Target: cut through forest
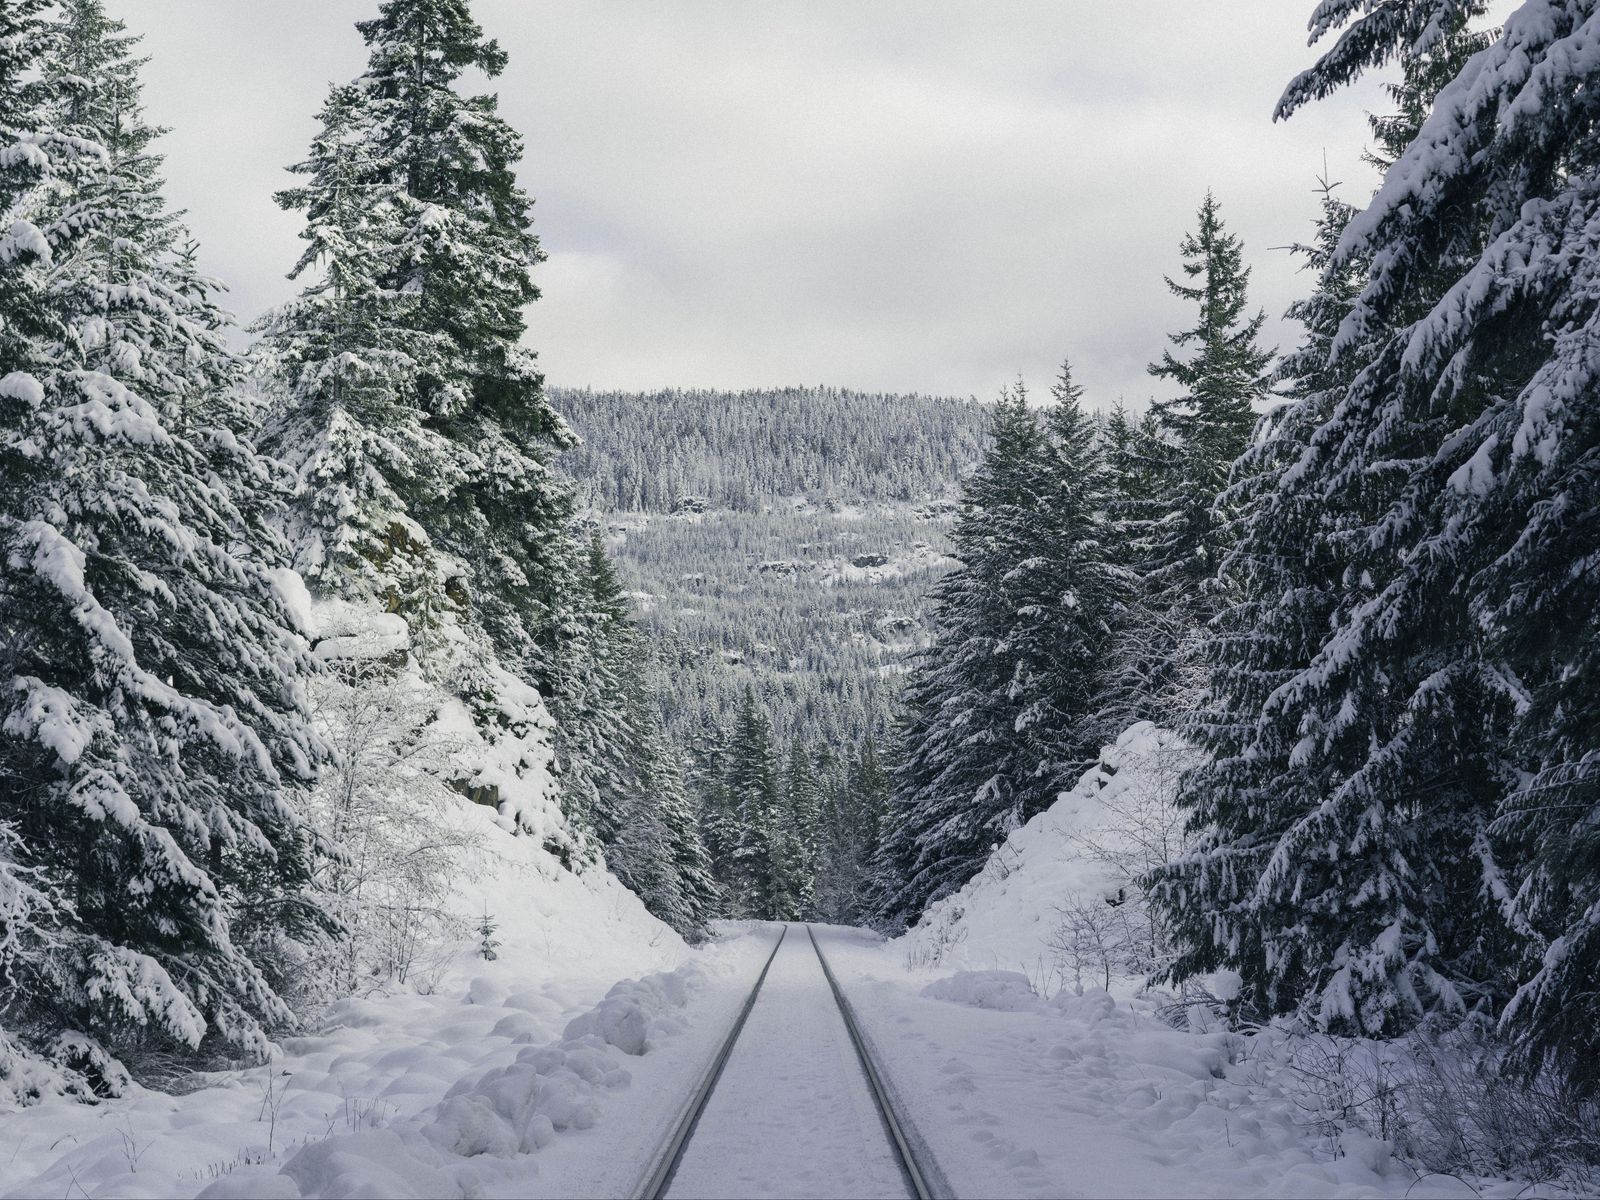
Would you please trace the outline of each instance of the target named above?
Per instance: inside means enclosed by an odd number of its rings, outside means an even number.
[[[223,12],[174,0],[157,16],[117,0],[0,0],[0,1195],[1591,1195],[1600,1186],[1600,3],[1595,0],[1327,0],[1309,8],[1310,51],[1261,128],[1362,88],[1373,112],[1345,133],[1373,184],[1317,179],[1296,228],[1297,299],[1269,315],[1255,240],[1268,191],[1231,168],[1226,130],[1149,277],[1060,275],[1076,301],[1147,297],[1149,337],[1134,354],[1142,395],[1113,393],[1103,363],[1126,358],[1147,325],[984,332],[983,291],[952,267],[938,329],[972,363],[1022,358],[981,396],[806,386],[648,389],[547,382],[540,352],[596,322],[623,346],[646,290],[607,254],[669,290],[702,227],[667,238],[666,207],[683,200],[666,164],[641,164],[634,193],[594,195],[601,161],[563,158],[573,147],[550,123],[515,121],[539,33],[595,36],[593,17],[465,0],[367,0],[352,30],[339,19],[335,84],[272,76],[272,118],[298,121],[282,187],[196,187],[166,114],[175,76],[202,67],[155,48],[219,22],[279,47],[329,14]],[[894,93],[876,108],[832,95],[800,137],[774,100],[739,119],[772,123],[762,162],[698,183],[728,242],[762,272],[755,183],[785,144],[884,186],[849,195],[894,223],[925,219],[898,188],[940,197],[915,128],[963,88],[937,39],[970,43],[985,73],[1011,34],[1006,18],[940,9],[871,76]],[[608,154],[622,95],[665,86],[658,103],[684,155],[702,153],[682,114],[776,51],[795,13],[716,17],[706,61],[669,83],[624,70],[587,93],[582,154]],[[855,342],[797,316],[809,276],[768,245],[784,320],[755,305],[734,333],[750,352],[792,336],[857,351],[927,318],[914,285],[836,297]],[[262,251],[241,229],[217,250],[196,235],[251,202],[298,235],[281,292],[236,317],[206,264]],[[1107,47],[1131,71],[1204,56],[1224,24],[1237,62],[1264,36],[1240,10]],[[817,70],[851,71],[877,8],[807,10]],[[1001,226],[1045,255],[1029,209],[993,180],[945,241]],[[210,153],[261,157],[233,95],[190,115]],[[1021,66],[1004,82],[1013,104],[967,98],[978,144],[1046,129],[1021,116]],[[782,220],[806,252],[842,216],[809,191]],[[1058,19],[1088,38],[1114,17],[1028,11],[1044,55]],[[710,285],[673,296],[677,332],[713,320]],[[663,45],[709,17],[664,3],[650,28]],[[904,155],[864,151],[876,121],[905,122]],[[538,226],[534,193],[585,218]],[[655,224],[627,225],[629,206],[662,204]],[[1183,80],[1138,76],[1164,104]]]

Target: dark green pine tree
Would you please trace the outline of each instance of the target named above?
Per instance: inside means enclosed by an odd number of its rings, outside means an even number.
[[[1036,731],[1018,729],[1018,721],[1035,697],[1013,689],[1019,674],[1032,685],[1031,671],[1020,663],[1007,641],[1019,617],[1018,595],[1009,587],[1012,573],[1041,549],[1033,536],[1039,510],[1044,437],[1020,387],[1005,390],[994,412],[991,443],[977,472],[964,484],[960,517],[951,537],[961,565],[941,580],[933,592],[936,644],[915,661],[906,689],[906,712],[901,731],[903,757],[896,775],[890,835],[879,856],[888,891],[880,897],[877,920],[890,927],[913,921],[930,902],[958,888],[978,870],[1023,812],[1046,804],[1052,783],[1038,774],[1042,748]]]
[[[673,912],[662,915],[678,932],[693,942],[708,936],[710,922],[722,913],[723,897],[714,877],[711,857],[702,837],[700,818],[686,788],[681,758],[664,730],[658,714],[651,713],[640,721],[645,733],[643,764],[640,774],[641,794],[653,804],[665,831],[665,854],[673,872],[676,896]]]
[[[817,906],[819,917],[834,923],[852,925],[863,924],[873,914],[876,893],[874,871],[878,859],[882,827],[890,796],[890,776],[881,762],[874,740],[864,738],[837,778],[825,791],[819,830],[819,876]]]
[[[1583,776],[1595,739],[1564,716],[1582,711],[1593,604],[1574,597],[1593,585],[1592,465],[1596,444],[1591,407],[1571,402],[1597,386],[1587,341],[1595,319],[1592,242],[1579,232],[1596,220],[1593,114],[1569,49],[1592,19],[1585,5],[1554,5],[1465,61],[1459,31],[1480,5],[1421,0],[1355,20],[1317,66],[1290,85],[1280,115],[1397,55],[1412,88],[1471,69],[1473,85],[1428,96],[1428,114],[1370,206],[1350,220],[1330,269],[1364,265],[1367,278],[1332,341],[1321,373],[1329,394],[1308,396],[1305,449],[1282,473],[1277,493],[1304,490],[1324,504],[1340,557],[1339,589],[1312,663],[1276,689],[1257,717],[1260,762],[1240,782],[1240,796],[1277,776],[1298,781],[1284,813],[1263,831],[1231,796],[1197,872],[1176,871],[1165,903],[1192,916],[1184,932],[1200,960],[1236,957],[1270,1010],[1303,1006],[1327,1026],[1388,1035],[1425,1017],[1495,1009],[1515,992],[1504,1021],[1529,1056],[1593,1087],[1594,971],[1592,842],[1569,835],[1594,817],[1562,786]]]
[[[1248,315],[1250,269],[1244,265],[1242,245],[1236,235],[1226,232],[1215,197],[1208,192],[1199,210],[1197,230],[1182,241],[1184,282],[1166,279],[1173,294],[1198,306],[1196,325],[1170,337],[1174,346],[1149,368],[1150,374],[1182,389],[1178,397],[1153,404],[1162,437],[1172,446],[1164,484],[1164,513],[1151,535],[1152,568],[1166,578],[1172,600],[1198,598],[1220,563],[1222,548],[1219,530],[1224,518],[1212,509],[1227,481],[1231,466],[1247,446],[1256,421],[1255,405],[1269,395],[1267,373],[1273,354],[1258,344],[1266,314]]]
[[[524,152],[521,139],[500,116],[495,95],[465,96],[457,89],[468,70],[494,79],[504,71],[508,57],[472,17],[467,0],[383,0],[378,17],[357,24],[371,54],[360,80],[379,181],[402,190],[411,220],[380,277],[388,290],[417,298],[400,316],[400,328],[440,342],[442,350],[420,375],[420,397],[433,425],[456,447],[461,483],[433,499],[417,518],[441,547],[467,565],[477,614],[507,666],[547,688],[556,669],[564,582],[579,551],[568,534],[574,506],[570,487],[551,468],[552,455],[575,444],[575,437],[547,400],[534,355],[523,346],[525,308],[539,297],[529,271],[544,257],[530,226],[532,202],[516,181],[515,169]]]
[[[1108,482],[1107,512],[1116,561],[1130,573],[1123,611],[1113,635],[1097,701],[1103,740],[1107,742],[1138,720],[1177,721],[1190,690],[1183,660],[1174,652],[1190,635],[1192,616],[1184,605],[1170,606],[1165,594],[1169,581],[1153,570],[1163,518],[1168,515],[1166,490],[1174,472],[1175,447],[1164,438],[1154,410],[1134,419],[1119,402],[1104,419],[1102,456]]]
[[[430,531],[420,524],[435,496],[453,494],[469,476],[462,450],[436,427],[426,390],[450,350],[445,336],[416,329],[417,295],[394,286],[393,261],[421,213],[419,205],[389,178],[372,132],[373,115],[358,85],[333,88],[307,159],[291,169],[306,178],[304,184],[276,195],[280,207],[306,213],[305,249],[290,276],[307,280],[301,296],[261,320],[258,359],[283,392],[267,423],[264,445],[290,467],[294,478],[289,530],[297,568],[319,594],[377,603],[406,619],[415,656],[430,675],[451,675],[445,626],[469,619],[458,589],[446,590],[455,569],[442,561]]]
[[[1069,786],[1098,758],[1102,745],[1122,731],[1108,726],[1103,709],[1116,631],[1127,623],[1135,579],[1127,566],[1096,420],[1082,408],[1082,388],[1073,382],[1070,364],[1064,361],[1043,417],[1038,511],[1029,533],[1028,556],[1012,570],[1009,582],[1021,600],[1007,646],[1021,665],[1012,690],[1029,701],[1017,718],[1019,731],[1032,731],[1045,751],[1034,772],[1048,786],[1036,792],[1021,814],[1024,821],[1049,805],[1060,788]]]
[[[1293,763],[1303,731],[1277,701],[1278,690],[1312,667],[1346,592],[1347,553],[1356,521],[1344,505],[1329,505],[1324,481],[1305,467],[1315,459],[1311,441],[1350,379],[1347,368],[1328,365],[1332,341],[1359,294],[1363,274],[1358,264],[1336,263],[1335,248],[1353,212],[1325,187],[1316,239],[1300,251],[1319,282],[1313,294],[1288,310],[1307,330],[1301,347],[1282,361],[1276,378],[1291,399],[1267,420],[1257,442],[1239,460],[1221,506],[1234,514],[1226,531],[1220,591],[1230,601],[1216,616],[1205,642],[1206,687],[1190,718],[1190,733],[1208,756],[1188,777],[1179,797],[1200,840],[1192,852],[1166,871],[1153,897],[1185,948],[1172,973],[1179,979],[1227,965],[1241,969],[1250,988],[1249,1002],[1265,1014],[1292,1002],[1307,985],[1299,974],[1287,982],[1267,964],[1274,951],[1262,932],[1293,920],[1294,898],[1284,897],[1269,918],[1254,910],[1256,886],[1279,838],[1316,803],[1320,780]]]
[[[641,712],[633,702],[640,685],[642,649],[624,591],[597,529],[591,532],[578,596],[564,604],[571,625],[565,636],[551,709],[557,721],[556,744],[563,771],[561,779],[564,809],[575,823],[607,847],[615,845],[624,824],[624,810],[634,805],[646,733],[637,723]]]
[[[702,710],[697,736],[692,739],[689,764],[686,773],[686,785],[699,818],[700,835],[709,859],[712,877],[726,897],[733,877],[733,858],[738,845],[737,816],[729,787],[728,750],[731,738],[709,710]]]
[[[726,876],[719,880],[728,896],[733,917],[770,919],[778,909],[781,898],[773,854],[774,844],[780,833],[781,799],[770,719],[752,691],[747,691],[726,750],[728,804],[734,817],[734,842],[726,860]]]
[[[812,756],[803,743],[797,740],[791,746],[782,781],[782,803],[772,837],[773,881],[773,919],[802,920],[809,918],[815,911],[819,866],[817,840],[823,797]]]
[[[196,389],[228,375],[223,365],[180,361],[213,347],[195,307],[157,303],[174,248],[138,123],[130,39],[92,3],[69,5],[55,26],[40,23],[41,7],[24,0],[0,12],[0,203],[11,222],[0,247],[0,599],[8,634],[0,643],[0,778],[8,847],[0,891],[39,886],[64,900],[7,930],[7,986],[26,1002],[7,1022],[106,1088],[116,1077],[107,1057],[130,1045],[192,1051],[208,1041],[261,1052],[268,1028],[291,1018],[275,987],[273,953],[322,929],[309,893],[309,849],[298,801],[324,754],[305,713],[304,680],[314,666],[269,575],[282,553],[212,459],[227,432],[181,431],[184,414],[209,403]],[[119,89],[124,105],[104,101],[104,88]]]

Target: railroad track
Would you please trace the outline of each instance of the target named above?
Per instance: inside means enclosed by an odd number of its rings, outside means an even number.
[[[806,935],[848,1036],[877,1112],[886,1144],[899,1170],[905,1194],[918,1200],[952,1200],[953,1194],[925,1144],[905,1115],[903,1107],[883,1070],[880,1059],[836,977],[810,925],[806,925]],[[669,1195],[677,1172],[695,1138],[703,1116],[751,1014],[755,1010],[773,964],[792,928],[785,925],[731,1028],[682,1109],[671,1134],[654,1158],[651,1169],[633,1195],[639,1200],[659,1200]],[[797,1045],[795,1053],[803,1053],[809,1048]]]

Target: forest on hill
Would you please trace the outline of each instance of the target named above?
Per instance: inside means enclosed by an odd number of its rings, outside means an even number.
[[[954,564],[947,542],[961,480],[976,464],[987,436],[990,407],[966,400],[799,388],[770,391],[625,394],[554,390],[551,396],[583,441],[561,464],[592,502],[651,657],[663,727],[688,766],[687,787],[708,831],[718,875],[743,842],[772,841],[786,865],[783,906],[754,910],[774,917],[821,911],[840,921],[861,917],[860,883],[883,798],[878,766],[889,751],[908,659],[928,643],[927,596],[935,580]],[[745,797],[726,783],[731,772],[761,770],[734,760],[735,734],[743,729],[743,752],[764,741],[774,780],[763,817],[742,812]],[[831,897],[819,911],[808,898]]]

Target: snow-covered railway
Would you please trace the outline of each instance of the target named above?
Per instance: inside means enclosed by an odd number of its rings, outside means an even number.
[[[809,925],[802,940],[785,925],[748,998],[637,1193],[642,1198],[688,1197],[803,1196],[940,1198],[953,1195],[901,1111],[893,1089]]]

